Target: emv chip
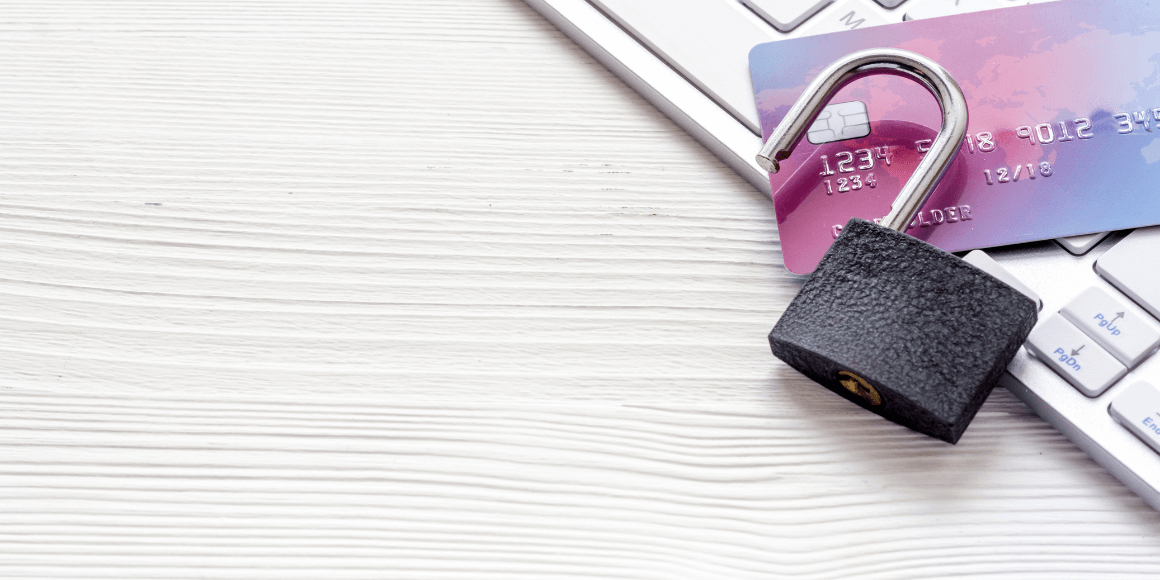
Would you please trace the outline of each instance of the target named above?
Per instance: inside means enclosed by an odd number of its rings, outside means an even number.
[[[831,104],[824,108],[808,131],[807,138],[810,143],[816,145],[850,139],[865,137],[870,134],[870,127],[866,105],[861,100],[841,103]]]

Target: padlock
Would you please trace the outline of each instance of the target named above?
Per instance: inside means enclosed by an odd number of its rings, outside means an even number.
[[[768,336],[773,354],[823,386],[890,420],[936,438],[955,444],[1037,322],[1037,304],[1015,289],[949,253],[903,233],[932,192],[962,144],[967,127],[967,109],[961,89],[945,69],[921,55],[897,49],[873,49],[850,54],[824,70],[791,109],[763,147],[757,163],[776,174],[779,161],[787,158],[822,108],[839,89],[858,78],[883,72],[915,79],[929,89],[943,109],[940,132],[880,224],[855,218],[849,221]]]

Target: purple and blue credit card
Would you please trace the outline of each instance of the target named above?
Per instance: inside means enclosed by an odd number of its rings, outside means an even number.
[[[1160,2],[1121,3],[1097,0],[1070,0],[869,28],[759,45],[750,52],[750,65],[763,134],[766,138],[818,73],[841,56],[866,48],[895,47],[925,55],[944,66],[958,82],[968,100],[969,132],[948,172],[907,232],[951,252],[1089,233],[1160,224]],[[872,219],[884,216],[940,127],[940,109],[933,96],[917,82],[889,74],[860,79],[837,93],[771,182],[785,265],[792,273],[811,273],[850,216]]]

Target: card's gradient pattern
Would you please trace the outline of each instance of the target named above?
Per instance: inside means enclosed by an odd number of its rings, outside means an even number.
[[[919,21],[759,45],[750,54],[751,71],[764,135],[768,136],[812,79],[828,64],[850,52],[873,47],[898,47],[928,56],[947,68],[962,87],[968,103],[970,141],[965,143],[948,173],[908,232],[952,252],[1160,223],[1160,5],[1137,3],[1130,7],[1098,0],[1070,0]],[[785,264],[794,273],[811,272],[834,238],[834,227],[854,216],[870,219],[883,216],[922,155],[914,143],[934,137],[941,118],[936,100],[917,83],[895,76],[880,75],[859,80],[838,92],[832,102],[860,100],[868,106],[872,132],[867,137],[815,146],[804,139],[771,179]],[[866,151],[889,151],[890,164],[876,154],[872,169],[864,170]],[[841,173],[836,162],[859,150],[861,162],[845,163]],[[849,191],[837,192],[838,178],[846,178]],[[851,188],[854,175],[863,187]]]

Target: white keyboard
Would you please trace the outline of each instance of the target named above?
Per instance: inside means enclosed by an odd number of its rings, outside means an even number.
[[[1160,272],[1153,257],[1160,253],[1160,226],[1110,234],[1084,255],[1072,256],[1047,243],[988,250],[999,264],[1043,299],[1039,321],[1001,383],[1156,508],[1160,509],[1160,408],[1160,343]]]
[[[1049,367],[1087,397],[1097,398],[1132,374],[1134,386],[1109,398],[1109,414],[1148,445],[1156,448],[1160,433],[1160,392],[1146,380],[1160,378],[1133,371],[1160,349],[1160,271],[1155,268],[1153,258],[1160,249],[1160,227],[1137,229],[1104,253],[1095,261],[1094,269],[1108,284],[1090,285],[1065,304],[1055,313],[1038,323],[1024,346]]]
[[[755,45],[776,40],[836,32],[923,18],[937,17],[1045,0],[654,0],[591,0],[600,8],[756,134],[760,134],[757,112],[748,72],[748,53]]]

